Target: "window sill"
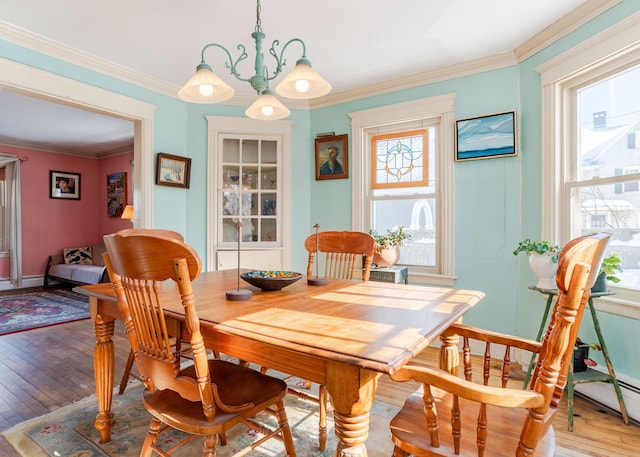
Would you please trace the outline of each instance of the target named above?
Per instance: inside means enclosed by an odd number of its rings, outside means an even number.
[[[625,290],[616,290],[616,295],[608,296],[594,299],[594,305],[598,311],[635,319],[640,321],[640,307],[638,304],[638,300],[631,296],[632,294]]]
[[[417,272],[412,272],[411,266],[409,266],[409,283],[425,285],[446,286],[450,287],[454,285],[455,277],[434,274],[430,274]]]
[[[9,257],[10,255],[10,251],[0,251],[0,258],[5,257]]]

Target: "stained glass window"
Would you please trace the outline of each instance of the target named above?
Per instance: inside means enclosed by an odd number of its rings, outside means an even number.
[[[428,181],[428,133],[426,129],[374,136],[371,141],[372,163],[376,165],[371,167],[372,174],[371,179],[372,188],[392,188],[425,186]]]

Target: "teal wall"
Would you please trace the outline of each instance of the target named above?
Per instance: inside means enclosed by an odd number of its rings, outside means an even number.
[[[535,281],[524,256],[515,258],[511,252],[523,237],[539,237],[541,206],[540,195],[541,105],[540,80],[536,67],[608,27],[640,10],[640,1],[625,0],[579,29],[518,65],[345,103],[310,111],[294,110],[290,118],[293,122],[292,155],[292,268],[301,272],[305,267],[305,252],[300,247],[316,222],[324,229],[351,229],[352,200],[351,179],[315,181],[313,137],[320,132],[351,133],[349,113],[397,103],[455,92],[455,118],[461,118],[508,110],[517,110],[519,151],[516,157],[455,163],[455,239],[456,287],[483,290],[487,296],[466,318],[466,322],[491,329],[531,337],[535,336],[544,303],[543,298],[526,288]],[[205,115],[234,116],[243,117],[244,107],[188,105],[178,100],[60,60],[0,40],[0,57],[12,60],[151,103],[155,105],[154,152],[166,152],[192,158],[191,189],[179,189],[154,186],[154,226],[176,230],[185,234],[187,240],[205,258],[206,251],[207,125]],[[640,370],[633,356],[631,338],[640,332],[640,321],[602,313],[601,322],[616,370],[640,381]],[[453,160],[453,151],[446,151],[441,160]]]
[[[505,307],[503,303],[512,303],[516,285],[515,276],[509,281],[500,281],[493,272],[516,271],[518,261],[511,253],[519,238],[519,173],[521,159],[519,155],[511,158],[462,162],[455,163],[455,239],[457,287],[483,290],[487,295],[481,306],[469,314],[468,321],[478,325],[510,332],[516,332],[516,306]],[[312,133],[331,131],[351,134],[349,113],[386,105],[452,93],[456,93],[455,104],[457,118],[518,109],[518,73],[516,66],[437,83],[312,111]],[[351,194],[351,179],[314,181],[311,187],[311,200],[313,223],[317,222],[325,229],[345,230],[351,228],[351,199],[344,197]],[[445,151],[440,160],[454,160],[453,151]],[[353,163],[353,155],[359,153],[350,149]],[[498,322],[494,317],[498,315],[503,316]]]

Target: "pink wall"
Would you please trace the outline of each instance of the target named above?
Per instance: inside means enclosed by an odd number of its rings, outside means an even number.
[[[130,184],[130,163],[133,159],[133,152],[118,156],[99,160],[69,155],[2,146],[0,150],[28,159],[21,166],[23,261],[23,273],[24,277],[43,275],[49,255],[60,253],[63,248],[84,246],[93,244],[105,234],[125,228],[132,228],[129,221],[107,217],[106,192],[107,174],[117,172],[127,172],[128,188],[128,195],[132,195]],[[80,174],[80,200],[62,200],[49,198],[49,170],[61,171]],[[7,270],[3,277],[9,276]]]

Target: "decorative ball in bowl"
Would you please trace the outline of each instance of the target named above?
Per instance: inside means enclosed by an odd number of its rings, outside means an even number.
[[[302,274],[300,273],[288,271],[281,271],[264,270],[260,271],[254,271],[241,274],[240,277],[245,281],[252,285],[257,287],[264,291],[272,291],[279,290],[293,283],[302,278]]]

